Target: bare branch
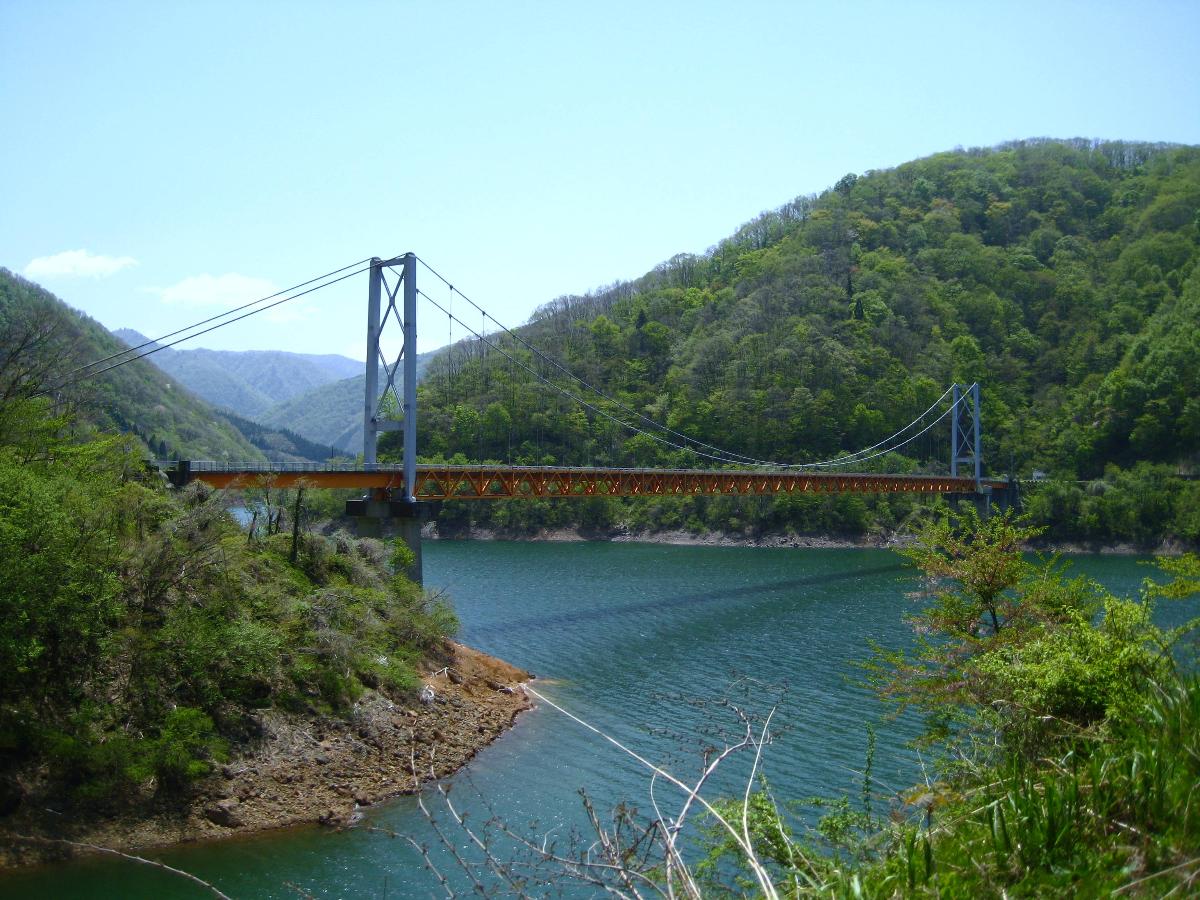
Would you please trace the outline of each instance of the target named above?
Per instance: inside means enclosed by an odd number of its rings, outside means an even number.
[[[210,883],[188,872],[173,867],[161,862],[122,852],[111,848],[89,843],[8,833],[7,837],[18,841],[39,844],[62,845],[115,856],[119,858],[165,871],[190,881],[208,890],[215,896],[224,900],[233,900],[228,896]]]
[[[703,796],[696,794],[676,776],[656,765],[604,732],[558,705],[527,685],[527,691],[567,717],[599,736],[682,790],[690,797],[695,797],[712,817],[727,831],[744,854],[746,863],[754,874],[760,888],[769,900],[774,900],[778,895],[769,873],[757,857],[752,846],[734,826],[707,800]]]

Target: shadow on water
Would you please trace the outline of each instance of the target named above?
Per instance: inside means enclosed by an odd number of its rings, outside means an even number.
[[[689,593],[674,597],[666,597],[624,604],[601,607],[583,607],[562,613],[514,619],[476,626],[471,629],[472,635],[482,636],[526,631],[532,628],[542,628],[596,621],[681,607],[742,599],[806,587],[815,587],[872,576],[909,571],[911,567],[902,563],[815,575],[697,593]]]

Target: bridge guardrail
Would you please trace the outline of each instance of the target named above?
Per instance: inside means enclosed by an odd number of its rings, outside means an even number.
[[[746,467],[697,469],[642,467],[584,466],[534,466],[497,463],[469,464],[418,463],[418,471],[454,471],[468,473],[502,470],[509,472],[534,474],[549,473],[567,473],[588,474],[600,472],[630,474],[691,475],[719,473],[817,475],[877,475],[885,473],[853,471],[810,470],[798,465],[787,468]],[[378,463],[374,464],[289,462],[269,463],[248,462],[244,463],[197,460],[180,461],[155,460],[154,465],[167,470],[185,467],[191,472],[263,474],[339,472],[350,473],[374,472],[385,473],[403,473],[403,464]],[[889,477],[910,478],[949,477],[944,473],[886,473]],[[987,477],[983,481],[994,484],[1007,483],[1007,478]]]

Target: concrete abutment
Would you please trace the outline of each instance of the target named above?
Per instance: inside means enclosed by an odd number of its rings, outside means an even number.
[[[421,533],[424,524],[436,516],[440,504],[429,502],[363,498],[346,502],[346,515],[354,520],[356,534],[360,537],[384,538],[385,534],[403,541],[413,555],[413,561],[405,573],[412,580],[423,587],[423,570]]]

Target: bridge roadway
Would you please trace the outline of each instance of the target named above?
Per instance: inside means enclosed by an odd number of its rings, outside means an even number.
[[[1000,492],[1009,488],[1006,480],[985,479],[977,486],[974,478],[939,475],[905,475],[862,473],[834,473],[793,470],[760,471],[746,470],[654,469],[418,464],[416,500],[490,500],[520,498],[586,498],[598,496],[641,497],[680,495],[758,495],[802,493],[959,493]],[[177,486],[196,479],[216,488],[251,488],[267,483],[274,487],[352,488],[369,490],[379,499],[404,489],[403,467],[390,465],[338,466],[315,464],[226,464],[192,461],[179,463],[166,473]]]

